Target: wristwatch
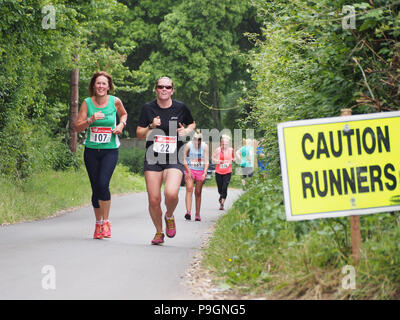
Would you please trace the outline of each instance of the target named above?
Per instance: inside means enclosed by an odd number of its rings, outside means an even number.
[[[126,121],[122,121],[120,122],[124,124],[124,126],[126,126],[127,122]]]

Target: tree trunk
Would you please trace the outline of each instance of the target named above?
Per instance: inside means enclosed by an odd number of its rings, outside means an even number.
[[[213,120],[214,128],[219,128],[218,123],[218,119],[217,110],[213,109],[216,107],[214,105],[213,108],[211,111]]]
[[[77,133],[74,128],[78,115],[78,110],[79,88],[79,69],[74,69],[71,71],[70,92],[70,104],[69,127],[69,149],[75,153],[77,148]],[[79,60],[79,56],[75,57],[78,62]]]
[[[216,128],[221,129],[219,128],[220,124],[220,113],[219,106],[218,91],[217,86],[215,83],[215,81],[213,81],[212,86],[212,99],[213,103],[212,104],[213,107],[212,112],[212,116],[215,129]]]

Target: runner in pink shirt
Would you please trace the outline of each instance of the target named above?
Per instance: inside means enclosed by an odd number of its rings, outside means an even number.
[[[215,172],[216,179],[219,195],[220,210],[224,210],[224,203],[227,197],[227,191],[230,181],[232,173],[232,162],[235,161],[235,154],[233,149],[231,146],[231,139],[228,135],[223,135],[220,140],[220,146],[214,152],[212,156],[212,161],[217,164]]]

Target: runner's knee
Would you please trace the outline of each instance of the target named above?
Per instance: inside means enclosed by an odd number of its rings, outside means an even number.
[[[194,189],[193,184],[186,184],[186,191],[190,193],[194,192],[193,191],[193,187]]]
[[[196,198],[197,197],[201,196],[202,192],[202,190],[201,189],[197,189],[196,187],[195,194]]]
[[[157,196],[150,196],[149,199],[149,206],[153,208],[160,207],[161,205],[161,197]]]
[[[178,200],[178,193],[170,190],[165,190],[164,194],[165,196],[166,201],[168,202],[173,201],[177,202]]]

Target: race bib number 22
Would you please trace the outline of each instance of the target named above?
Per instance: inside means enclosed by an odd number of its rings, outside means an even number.
[[[173,153],[176,151],[177,145],[177,137],[175,136],[168,136],[156,135],[154,139],[153,150],[154,151],[158,153]]]

